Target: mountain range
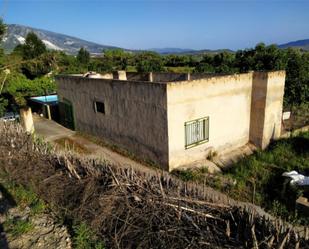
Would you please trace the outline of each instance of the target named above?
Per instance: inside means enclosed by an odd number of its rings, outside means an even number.
[[[5,51],[9,52],[13,50],[18,44],[23,44],[28,33],[33,32],[41,39],[48,49],[64,51],[71,54],[76,54],[81,47],[83,47],[88,50],[92,54],[96,54],[101,53],[105,49],[114,49],[118,47],[98,44],[93,42],[91,42],[74,37],[66,35],[44,30],[15,24],[11,24],[7,26],[7,30],[6,34],[3,39],[2,46]]]
[[[226,51],[229,52],[233,52],[232,50],[228,49],[223,49],[213,50],[207,49],[199,50],[191,49],[173,48],[152,48],[147,50],[152,51],[153,51],[163,55],[172,54],[188,54],[192,55],[197,54],[214,54]]]
[[[8,24],[7,27],[7,31],[4,37],[2,42],[2,46],[6,52],[10,52],[19,44],[23,44],[28,33],[33,32],[37,34],[40,39],[41,39],[48,49],[57,50],[63,51],[70,54],[76,54],[81,47],[83,47],[89,51],[92,55],[101,54],[103,50],[108,49],[115,49],[119,47],[104,45],[84,40],[74,37],[58,33],[35,28],[25,26],[16,24]],[[161,54],[197,54],[214,53],[218,53],[223,51],[234,52],[228,49],[212,50],[205,49],[205,50],[184,49],[180,48],[153,48],[147,50],[157,52]],[[304,40],[300,40],[278,45],[279,48],[297,47],[298,48],[309,51],[309,39]],[[138,50],[123,49],[127,51],[138,52]]]
[[[299,40],[282,44],[277,47],[282,48],[287,48],[291,47],[298,48],[308,51],[309,51],[309,39],[305,39],[303,40]]]

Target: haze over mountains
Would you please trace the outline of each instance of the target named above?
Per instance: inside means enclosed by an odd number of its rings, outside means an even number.
[[[56,50],[60,50],[72,54],[76,54],[81,47],[83,47],[88,50],[92,54],[101,54],[103,50],[108,49],[114,49],[118,47],[108,45],[104,45],[84,40],[74,37],[66,35],[44,30],[15,24],[8,25],[7,33],[4,38],[2,44],[3,47],[6,52],[10,52],[19,44],[24,44],[26,35],[31,31],[37,34],[40,39],[44,42],[48,49]],[[201,50],[188,49],[176,48],[153,48],[148,50],[157,52],[161,54],[191,54],[214,53],[218,53],[224,51],[228,51],[232,52],[233,51],[228,49],[212,50],[207,50],[209,49]],[[290,42],[285,44],[278,45],[279,48],[296,47],[305,50],[309,51],[309,39],[305,39],[307,40],[302,40]],[[124,49],[128,51],[134,51],[129,49]]]

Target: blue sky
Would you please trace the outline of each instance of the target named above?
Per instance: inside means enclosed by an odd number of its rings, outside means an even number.
[[[203,49],[210,49],[225,48],[236,49],[253,47],[257,43],[262,41],[267,44],[274,43],[278,44],[299,39],[309,39],[309,0],[198,0],[139,0],[135,1],[127,0],[27,0],[0,0],[0,9],[6,23],[21,24],[66,34],[107,45],[112,45],[127,48],[138,49],[172,47]]]

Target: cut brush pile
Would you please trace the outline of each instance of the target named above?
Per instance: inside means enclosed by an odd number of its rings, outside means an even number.
[[[234,201],[225,195],[205,186],[192,183],[185,183],[165,172],[145,173],[128,168],[120,168],[101,162],[83,159],[73,155],[57,155],[45,144],[24,133],[20,126],[11,124],[0,123],[0,170],[5,173],[8,178],[33,190],[60,216],[68,220],[77,220],[87,223],[105,243],[107,248],[309,248],[309,228],[293,227],[272,217],[259,208],[251,204]]]

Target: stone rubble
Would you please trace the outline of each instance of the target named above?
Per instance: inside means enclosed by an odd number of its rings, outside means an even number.
[[[49,214],[42,213],[44,214],[31,215],[31,209],[28,207],[24,208],[18,207],[12,207],[9,203],[3,196],[4,196],[0,188],[0,248],[3,249],[72,249],[72,244],[70,236],[65,226],[56,223],[52,216]],[[33,227],[27,232],[19,236],[15,237],[11,234],[5,232],[2,224],[9,219],[16,219],[25,221],[29,221]]]

